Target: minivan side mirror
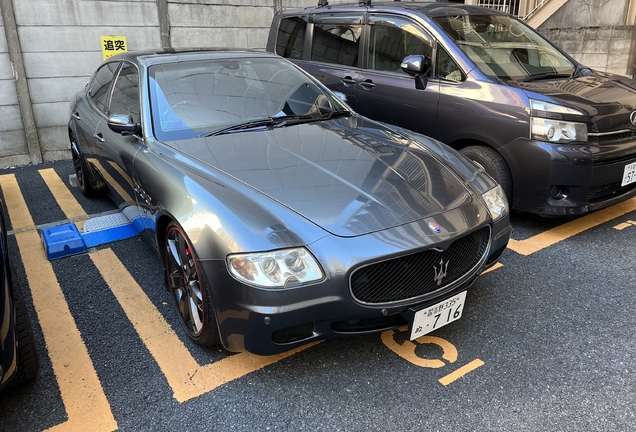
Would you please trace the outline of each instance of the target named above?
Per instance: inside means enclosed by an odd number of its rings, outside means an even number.
[[[416,84],[416,88],[422,90],[426,88],[426,74],[429,72],[432,65],[431,57],[419,55],[409,55],[404,58],[401,64],[401,67],[404,72],[415,77]]]
[[[130,115],[114,114],[108,117],[107,123],[110,129],[115,132],[124,135],[131,135],[137,133],[140,128],[140,124],[134,123],[132,118]]]

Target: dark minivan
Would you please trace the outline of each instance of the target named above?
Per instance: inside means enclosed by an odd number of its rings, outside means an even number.
[[[330,88],[346,95],[349,105],[360,114],[431,136],[452,146],[484,168],[503,186],[514,209],[550,216],[578,215],[608,206],[636,195],[636,81],[621,76],[594,71],[580,64],[546,40],[533,29],[509,15],[482,7],[442,3],[393,2],[381,4],[322,6],[284,11],[274,16],[267,45],[268,50],[290,59]]]

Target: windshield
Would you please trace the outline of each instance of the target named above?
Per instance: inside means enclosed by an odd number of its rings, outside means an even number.
[[[457,45],[476,65],[486,75],[507,80],[521,80],[544,79],[562,76],[572,76],[577,69],[571,62],[533,30],[516,20],[504,15],[458,15],[438,17],[433,19],[454,41]]]
[[[178,61],[151,66],[149,72],[152,119],[155,136],[161,140],[178,140],[202,136],[239,125],[262,124],[264,119],[291,119],[286,122],[277,122],[281,126],[301,121],[310,121],[324,117],[335,111],[340,111],[348,109],[330,93],[319,86],[309,77],[283,59],[248,57],[250,58]]]

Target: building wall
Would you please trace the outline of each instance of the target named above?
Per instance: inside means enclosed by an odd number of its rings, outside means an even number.
[[[624,75],[627,75],[628,63],[633,29],[633,25],[626,25],[628,21],[629,0],[569,0],[539,27],[538,31],[578,61],[592,69]]]

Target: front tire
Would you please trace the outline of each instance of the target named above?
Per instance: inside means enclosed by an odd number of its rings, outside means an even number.
[[[508,165],[499,153],[490,147],[484,146],[470,146],[460,150],[460,153],[467,157],[484,169],[490,176],[500,184],[505,193],[509,203],[512,203],[512,194],[513,190],[512,177]]]
[[[168,288],[173,298],[182,325],[192,340],[200,346],[211,346],[220,344],[220,337],[213,307],[209,288],[201,276],[193,247],[182,229],[174,223],[170,223],[166,230],[164,246],[165,254],[165,275]]]

